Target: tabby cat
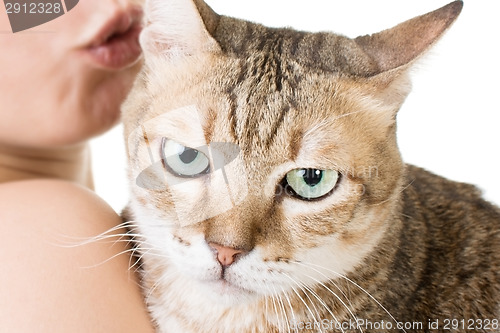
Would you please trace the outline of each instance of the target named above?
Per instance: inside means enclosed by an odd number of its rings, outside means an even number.
[[[124,107],[123,117],[128,149],[132,198],[127,209],[131,234],[136,242],[146,302],[159,332],[180,333],[317,332],[499,332],[500,296],[500,209],[482,199],[475,186],[453,182],[403,162],[396,143],[396,114],[410,90],[408,70],[443,34],[461,13],[461,0],[385,31],[352,39],[332,33],[310,33],[284,28],[272,28],[216,14],[202,0],[149,0],[145,4],[146,19],[141,41],[145,56],[144,67]]]

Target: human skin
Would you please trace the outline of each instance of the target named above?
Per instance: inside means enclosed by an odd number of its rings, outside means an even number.
[[[153,331],[137,282],[134,269],[128,269],[130,258],[127,251],[127,242],[115,242],[119,237],[82,245],[83,241],[118,225],[119,218],[110,207],[89,190],[64,181],[46,180],[30,180],[3,184],[0,188],[0,232],[2,236],[2,268],[0,272],[0,331],[22,333],[97,332],[144,333]],[[118,229],[115,234],[124,232]]]
[[[128,68],[106,69],[87,58],[83,52],[92,42],[104,24],[117,13],[131,7],[128,0],[86,0],[80,2],[76,7],[65,15],[47,23],[24,32],[16,33],[7,33],[10,29],[6,12],[0,7],[0,37],[0,68],[1,72],[0,87],[0,142],[16,146],[42,148],[80,144],[83,140],[105,131],[118,121],[120,112],[119,105],[129,90],[140,64],[136,63],[128,64]]]
[[[95,42],[106,23],[121,13],[133,13],[140,7],[127,0],[84,0],[68,13],[52,21],[24,32],[10,33],[10,25],[6,13],[0,5],[0,47],[0,182],[42,177],[64,178],[93,188],[90,166],[90,156],[86,140],[107,130],[119,121],[121,103],[127,94],[140,67],[140,59],[135,59],[119,68],[106,68],[89,57],[88,49]]]
[[[138,56],[118,66],[107,66],[88,56],[88,48],[102,29],[115,17],[123,17],[135,11],[128,0],[84,0],[68,13],[52,21],[24,32],[12,34],[4,6],[0,5],[0,229],[2,236],[0,282],[0,332],[153,332],[134,269],[130,269],[130,251],[127,242],[117,241],[123,229],[114,230],[106,241],[96,241],[85,244],[77,244],[83,240],[114,228],[121,222],[119,216],[93,192],[88,139],[107,130],[119,120],[120,105],[127,93],[140,66]]]

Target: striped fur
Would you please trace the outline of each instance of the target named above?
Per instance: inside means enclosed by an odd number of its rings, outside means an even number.
[[[123,117],[127,142],[132,197],[128,209],[143,269],[143,281],[146,300],[159,332],[368,332],[397,331],[397,323],[421,322],[426,328],[430,320],[458,319],[497,320],[500,297],[500,210],[482,199],[474,186],[454,183],[402,162],[396,143],[395,116],[410,89],[407,70],[440,37],[460,13],[460,1],[375,35],[351,39],[331,33],[310,33],[284,29],[274,29],[216,14],[200,0],[151,0],[146,3],[147,24],[141,37],[146,62],[124,107]],[[216,154],[225,164],[198,178],[180,178],[168,171],[160,153],[164,137],[205,153],[215,166]],[[304,168],[338,171],[342,176],[332,192],[319,200],[301,200],[282,189],[287,172]],[[222,268],[209,244],[215,243],[245,252],[232,265]],[[356,320],[391,323],[393,330],[347,325]],[[424,332],[418,327],[405,332]]]

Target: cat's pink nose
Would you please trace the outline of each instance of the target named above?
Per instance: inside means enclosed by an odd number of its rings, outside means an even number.
[[[242,250],[238,250],[230,247],[223,246],[215,243],[208,243],[209,246],[216,252],[217,258],[217,259],[221,265],[225,267],[230,265],[233,264],[237,257],[237,256],[245,253],[246,252]]]

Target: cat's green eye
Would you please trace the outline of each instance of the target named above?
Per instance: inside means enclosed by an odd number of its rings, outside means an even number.
[[[290,187],[294,194],[302,199],[309,200],[318,199],[330,193],[338,183],[340,175],[337,171],[331,170],[307,169],[296,169],[287,173],[285,180],[286,180],[286,186]]]
[[[179,177],[196,177],[210,172],[210,162],[207,156],[198,150],[184,146],[172,140],[164,138],[163,137],[161,145],[161,155],[165,168],[170,172]]]

